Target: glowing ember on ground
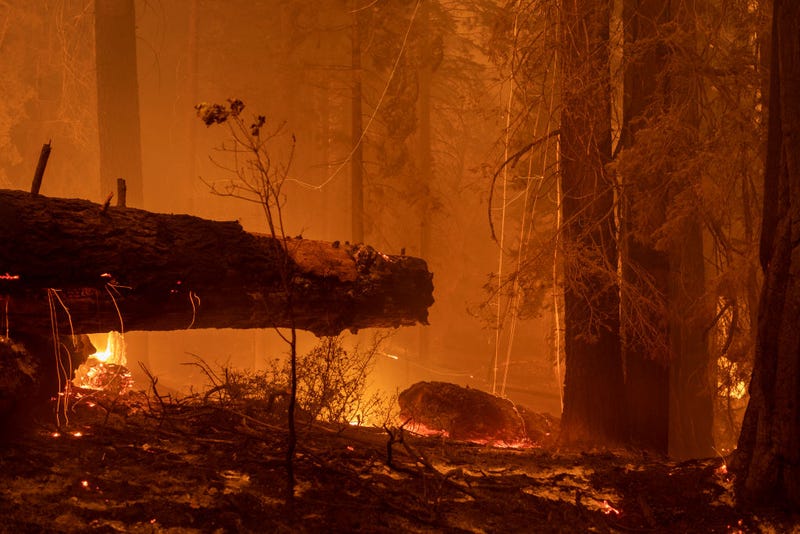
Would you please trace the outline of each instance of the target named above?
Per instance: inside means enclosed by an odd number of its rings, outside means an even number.
[[[72,435],[75,437],[82,437],[83,435],[83,433],[79,431],[77,431],[72,433]]]
[[[88,489],[89,485],[89,484],[88,480],[82,480],[81,482],[81,486]]]
[[[601,509],[604,514],[608,515],[612,514],[619,515],[620,511],[609,504],[607,500],[604,500]]]
[[[537,448],[541,446],[527,439],[507,441],[492,439],[464,438],[456,440],[459,441],[498,448],[520,449]],[[446,430],[440,429],[433,429],[421,423],[416,422],[412,422],[403,428],[413,433],[421,436],[434,437],[451,438],[450,434]]]

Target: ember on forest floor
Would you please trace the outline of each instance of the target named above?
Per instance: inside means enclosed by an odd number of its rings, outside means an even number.
[[[69,424],[57,430],[49,420],[40,421],[34,430],[8,437],[0,455],[0,532],[160,532],[183,533],[228,532],[586,532],[792,532],[798,521],[776,510],[754,512],[735,508],[729,474],[723,471],[721,458],[678,463],[624,451],[573,452],[550,448],[502,449],[445,439],[417,436],[397,428],[336,427],[322,424],[301,425],[295,470],[297,485],[291,514],[285,503],[285,433],[281,419],[254,403],[219,403],[200,398],[185,402],[154,400],[138,392],[114,400],[98,398],[77,404],[70,412]]]

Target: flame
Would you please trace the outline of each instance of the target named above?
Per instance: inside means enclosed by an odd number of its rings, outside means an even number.
[[[73,383],[76,387],[98,390],[112,390],[121,395],[131,389],[133,382],[130,372],[125,366],[127,362],[124,336],[120,332],[112,331],[106,335],[106,345],[104,350],[99,350],[88,357],[86,362],[80,365],[76,371]],[[97,340],[92,339],[93,343],[100,345]]]
[[[123,335],[116,331],[112,331],[107,333],[106,342],[106,346],[104,350],[99,350],[88,357],[93,358],[100,362],[109,363],[113,363],[119,365],[126,365],[127,361],[126,356],[126,347]]]

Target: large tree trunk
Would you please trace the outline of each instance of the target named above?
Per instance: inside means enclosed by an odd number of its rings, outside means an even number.
[[[713,366],[705,333],[713,317],[706,304],[705,263],[701,218],[703,214],[696,208],[684,215],[687,192],[698,187],[698,181],[684,178],[676,180],[668,190],[669,200],[672,213],[664,223],[673,226],[673,235],[668,246],[670,273],[668,300],[669,305],[670,387],[670,456],[683,459],[712,456],[715,452],[713,438],[713,410],[716,387],[712,370]],[[700,110],[701,102],[696,86],[698,81],[695,73],[667,76],[667,99],[670,103],[669,113],[676,114],[686,126],[687,151],[701,144],[702,119]],[[670,19],[678,30],[679,48],[688,51],[690,55],[679,60],[692,61],[697,48],[698,12],[704,9],[705,0],[670,0]],[[680,162],[669,162],[670,166],[678,167]]]
[[[669,400],[668,331],[665,317],[669,278],[669,259],[666,253],[655,248],[651,238],[655,229],[664,224],[666,216],[666,200],[653,193],[663,184],[663,173],[629,173],[620,177],[626,194],[623,200],[622,253],[623,292],[622,296],[625,366],[626,394],[630,439],[633,444],[665,454],[668,450]],[[659,26],[666,21],[667,9],[662,0],[625,0],[623,7],[625,72],[624,81],[623,124],[620,142],[625,150],[636,150],[636,136],[661,93],[660,76],[666,62],[666,48],[657,42]]]
[[[136,28],[134,0],[95,0],[95,29],[97,80],[98,122],[100,153],[101,196],[116,191],[117,178],[127,180],[129,205],[142,206],[143,196],[138,86],[135,27]]]
[[[705,333],[710,318],[706,314],[707,308],[704,304],[705,294],[705,272],[702,229],[695,217],[688,217],[682,226],[680,240],[671,247],[670,254],[669,314],[670,372],[669,454],[677,459],[698,458],[713,456],[715,452],[713,434],[714,400],[716,392],[712,364]]]
[[[52,312],[57,317],[61,333],[88,333],[115,330],[174,330],[190,328],[255,328],[295,326],[322,335],[334,335],[345,329],[401,326],[427,322],[427,309],[432,303],[432,278],[423,259],[401,256],[386,256],[369,247],[290,238],[285,245],[290,256],[292,307],[289,312],[281,276],[283,247],[281,241],[245,232],[237,222],[215,222],[187,215],[156,214],[132,208],[104,207],[84,200],[47,198],[14,191],[0,191],[0,272],[7,280],[0,280],[0,300],[11,332],[50,333]]]
[[[793,0],[775,0],[773,11],[772,63],[769,103],[769,128],[761,245],[761,260],[765,275],[760,302],[755,364],[750,386],[750,399],[740,436],[735,462],[737,495],[741,500],[757,501],[771,505],[784,504],[795,510],[800,509],[800,329],[797,324],[800,313],[800,182],[800,103],[797,97],[800,92],[800,4]]]
[[[714,389],[709,370],[709,355],[705,336],[705,277],[702,230],[696,210],[687,213],[686,196],[696,184],[681,175],[682,164],[673,155],[691,153],[700,128],[697,94],[693,91],[695,80],[683,73],[677,64],[688,59],[672,53],[664,36],[673,27],[681,29],[666,38],[684,40],[680,50],[694,50],[696,37],[694,2],[690,5],[650,0],[626,0],[624,4],[625,40],[625,65],[624,120],[621,143],[625,150],[619,165],[624,192],[622,240],[624,244],[622,264],[626,382],[631,440],[636,444],[679,457],[703,457],[713,454],[712,426]],[[676,142],[656,133],[655,140],[662,149],[661,154],[649,154],[637,145],[653,146],[654,132],[671,127],[675,116],[681,119],[681,136],[686,148],[680,152],[667,146]]]
[[[564,292],[565,314],[565,350],[566,364],[562,437],[565,442],[617,442],[622,440],[625,426],[623,407],[623,380],[619,331],[619,301],[616,274],[617,257],[613,211],[614,189],[605,167],[611,156],[610,84],[608,38],[609,30],[609,2],[605,0],[568,0],[562,4],[562,57],[561,172],[565,285]]]

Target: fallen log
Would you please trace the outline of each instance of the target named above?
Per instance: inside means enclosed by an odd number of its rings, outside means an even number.
[[[187,215],[160,214],[132,208],[96,204],[85,200],[35,197],[25,192],[0,190],[0,325],[12,333],[35,334],[50,332],[55,323],[61,333],[93,333],[114,330],[175,330],[191,328],[260,328],[293,326],[321,335],[334,335],[346,329],[427,324],[427,309],[433,302],[432,275],[423,259],[383,254],[368,246],[343,244],[295,238],[284,241],[244,231],[238,222],[218,222]]]
[[[480,390],[445,382],[432,381],[416,383],[400,393],[398,399],[401,419],[405,421],[405,428],[416,433],[448,437],[455,440],[494,444],[519,445],[525,443],[540,445],[553,442],[559,422],[548,414],[538,413],[505,399]]]

